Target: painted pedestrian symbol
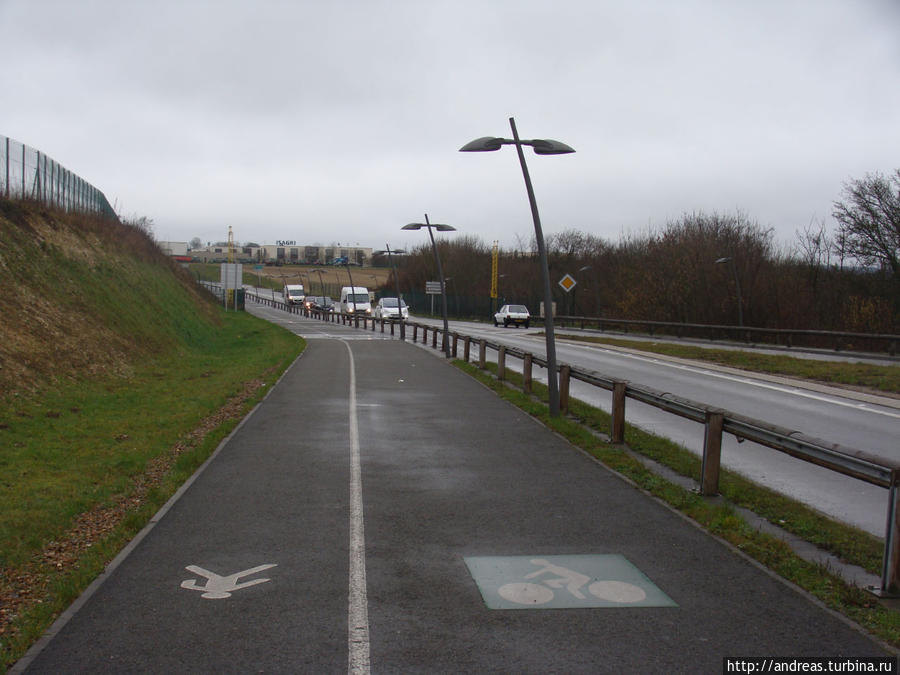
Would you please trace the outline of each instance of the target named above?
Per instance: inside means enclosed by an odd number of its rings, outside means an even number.
[[[621,555],[574,555],[535,557],[526,556],[506,557],[475,557],[464,559],[489,609],[523,609],[580,607],[671,606],[677,605]]]
[[[252,575],[277,566],[276,564],[265,564],[227,576],[222,576],[195,565],[186,566],[186,569],[198,575],[206,578],[206,586],[199,586],[196,579],[185,580],[181,584],[182,588],[192,590],[203,591],[202,598],[211,599],[222,599],[231,597],[232,592],[245,588],[270,581],[267,577],[239,583],[238,579]]]

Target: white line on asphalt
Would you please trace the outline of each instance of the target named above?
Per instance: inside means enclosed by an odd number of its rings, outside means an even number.
[[[349,411],[349,422],[351,454],[350,501],[349,594],[348,625],[348,674],[369,674],[370,668],[369,626],[368,622],[365,547],[361,471],[356,395],[355,363],[350,345],[344,342],[349,354],[350,362]]]
[[[736,382],[800,397],[844,407],[862,410],[862,411],[888,417],[900,419],[900,414],[890,411],[873,408],[864,404],[839,400],[836,397],[812,393],[788,386],[772,384],[749,378],[711,371],[683,364],[671,363],[663,360],[653,359],[634,354],[625,353],[624,356],[636,360],[649,361],[657,365],[703,374],[713,378]],[[600,350],[607,353],[622,356],[622,352],[610,350]]]

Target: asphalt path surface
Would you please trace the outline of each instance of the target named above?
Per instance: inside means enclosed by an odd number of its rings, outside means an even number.
[[[876,396],[860,397],[853,392],[835,387],[811,387],[797,380],[760,375],[611,347],[566,341],[563,331],[557,337],[558,361],[718,407],[828,441],[864,451],[900,464],[900,400]],[[748,442],[739,443],[732,435],[723,436],[722,464],[758,482],[799,500],[831,516],[883,538],[885,531],[888,491]],[[703,446],[703,426],[629,399],[626,408],[626,422],[675,441],[699,455]],[[450,329],[504,343],[543,356],[546,343],[539,330],[506,329],[485,324],[454,322]],[[609,412],[611,405],[610,393],[573,380],[571,394]],[[521,371],[521,362],[507,358],[507,367]],[[535,367],[535,378],[546,382],[545,370]],[[790,356],[820,358],[821,354],[807,355],[793,351]],[[496,354],[489,351],[489,357],[496,361]],[[838,360],[852,357],[833,356]]]
[[[302,319],[249,303],[250,309],[308,337],[308,349],[185,488],[15,670],[39,673],[171,672],[276,673],[478,673],[722,672],[723,656],[878,656],[887,653],[882,645],[623,480],[472,380],[430,349],[336,325]]]

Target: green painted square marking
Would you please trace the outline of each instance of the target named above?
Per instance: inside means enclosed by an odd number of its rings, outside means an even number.
[[[678,607],[674,602],[623,556],[616,554],[600,555],[524,556],[502,557],[469,557],[463,558],[489,609],[530,609],[612,607]]]

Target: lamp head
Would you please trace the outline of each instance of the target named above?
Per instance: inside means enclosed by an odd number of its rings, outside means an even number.
[[[423,223],[410,223],[400,228],[403,230],[418,230],[424,228],[433,228],[438,231],[456,231],[455,227],[445,224],[441,224],[431,223],[427,224]]]
[[[535,139],[530,142],[534,150],[535,154],[542,155],[552,155],[573,153],[576,151],[566,144],[558,141],[547,139]]]
[[[482,137],[465,144],[460,150],[460,152],[479,152],[496,151],[500,149],[504,142],[504,139],[496,137]]]

